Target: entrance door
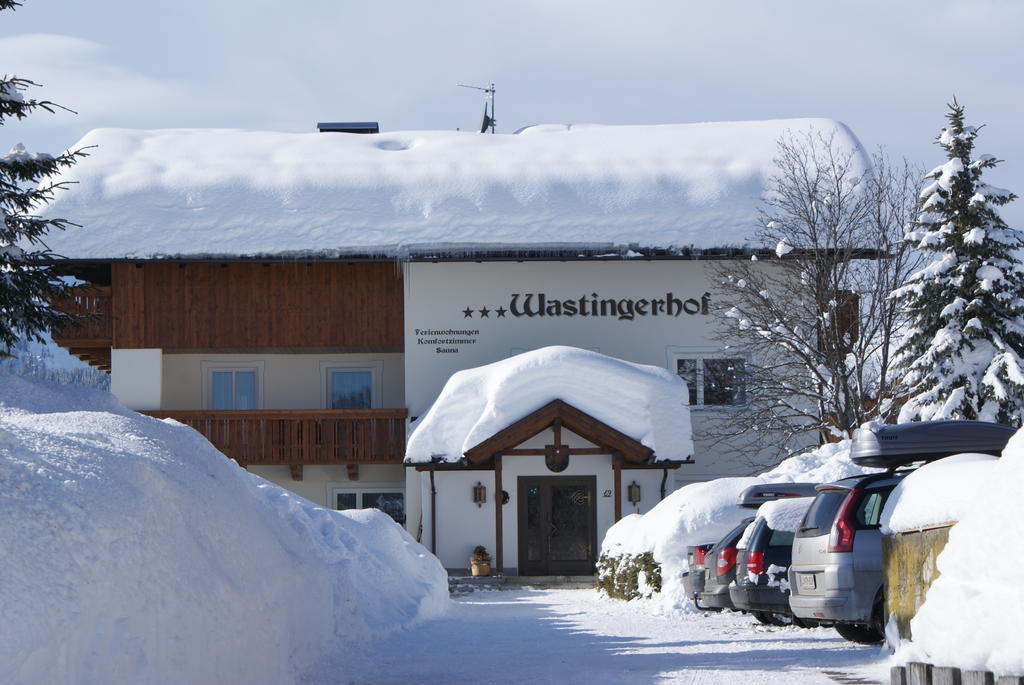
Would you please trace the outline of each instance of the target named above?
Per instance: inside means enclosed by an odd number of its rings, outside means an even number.
[[[518,477],[518,506],[519,572],[523,575],[593,575],[596,559],[596,477],[567,477]]]

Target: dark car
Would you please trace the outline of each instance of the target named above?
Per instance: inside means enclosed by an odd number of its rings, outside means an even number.
[[[750,517],[734,528],[714,545],[707,553],[703,567],[703,588],[696,593],[695,603],[698,607],[716,610],[735,608],[731,599],[729,587],[737,576],[737,556],[739,551],[737,545],[746,528],[754,519]],[[813,483],[761,483],[749,487],[739,495],[738,504],[744,508],[756,509],[766,502],[787,498],[807,497],[815,492]]]
[[[737,544],[746,528],[755,518],[750,517],[745,519],[722,538],[708,551],[705,562],[704,587],[698,594],[695,602],[698,607],[717,610],[734,608],[729,593],[729,587],[736,575]]]
[[[683,574],[683,583],[686,596],[695,602],[700,609],[698,597],[700,592],[704,591],[706,568],[705,564],[707,553],[714,546],[714,542],[701,545],[687,547],[688,570]]]
[[[735,608],[749,612],[762,623],[773,625],[785,625],[794,624],[804,628],[813,622],[793,617],[789,604],[789,591],[788,572],[792,557],[793,530],[775,529],[764,516],[758,515],[745,533],[737,552],[735,583],[729,587],[730,598]],[[803,497],[793,501],[797,516],[810,505],[812,498]]]

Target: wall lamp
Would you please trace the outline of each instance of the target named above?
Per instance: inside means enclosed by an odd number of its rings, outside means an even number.
[[[482,507],[482,504],[486,502],[486,486],[479,482],[473,487],[473,501],[478,507]]]
[[[630,503],[636,505],[641,501],[641,487],[635,480],[627,487],[627,498]]]

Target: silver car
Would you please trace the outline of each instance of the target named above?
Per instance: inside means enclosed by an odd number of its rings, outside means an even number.
[[[802,619],[834,621],[836,629],[845,639],[862,643],[880,642],[883,638],[885,622],[881,533],[879,529],[880,516],[889,494],[910,471],[854,477],[819,486],[817,495],[794,538],[792,560],[789,572],[790,594],[789,601],[793,614]]]
[[[885,616],[883,582],[882,544],[879,522],[886,501],[894,488],[911,470],[895,470],[915,463],[930,461],[961,452],[979,452],[998,455],[1015,432],[1014,427],[985,422],[952,420],[907,423],[898,425],[866,424],[854,433],[850,458],[857,465],[889,469],[885,473],[853,477],[817,487],[818,493],[794,538],[792,564],[789,573],[791,610],[799,618],[835,621],[836,630],[848,640],[865,643],[878,642],[883,639]]]

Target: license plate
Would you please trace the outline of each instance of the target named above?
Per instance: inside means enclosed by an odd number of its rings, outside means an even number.
[[[799,588],[806,590],[812,590],[816,589],[816,578],[814,574],[799,574]]]

